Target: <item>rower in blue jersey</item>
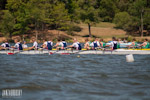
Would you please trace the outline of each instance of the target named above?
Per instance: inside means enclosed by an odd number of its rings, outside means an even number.
[[[60,41],[61,49],[62,50],[63,50],[67,48],[67,41],[66,43],[65,39],[62,39],[61,43]]]
[[[53,47],[56,47],[57,50],[63,50],[67,48],[67,42],[65,42],[65,39],[60,40],[59,38],[55,46]]]
[[[18,50],[23,50],[22,44],[20,43],[18,39],[16,39],[14,40],[15,44],[15,45],[11,47]]]
[[[100,46],[99,39],[97,38],[94,39],[96,40],[91,43],[92,49],[94,49],[94,50],[98,48],[100,48]]]
[[[72,40],[75,42],[71,45],[67,47],[69,47],[76,50],[81,50],[82,49],[81,45],[77,40],[77,39]]]
[[[52,50],[53,44],[52,40],[51,39],[45,43],[48,43],[46,45],[48,50]]]
[[[10,47],[10,43],[9,45],[8,40],[5,40],[4,43],[1,44],[0,49],[1,50],[6,50],[7,48],[7,51]]]
[[[117,48],[117,42],[115,37],[112,37],[112,41],[110,46],[111,48],[111,50],[116,50]]]
[[[45,39],[44,38],[43,45],[42,43],[41,48],[45,49],[52,50],[53,43],[51,39],[48,41]]]

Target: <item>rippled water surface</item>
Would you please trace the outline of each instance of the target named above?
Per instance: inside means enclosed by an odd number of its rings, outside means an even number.
[[[135,61],[136,62],[128,63],[125,60],[125,55],[81,55],[79,56],[74,54],[72,55],[18,55],[4,55],[0,54],[0,90],[13,88],[18,89],[22,89],[22,97],[13,100],[23,100],[150,100],[150,55],[134,55]],[[9,99],[2,98],[2,99],[9,100]]]

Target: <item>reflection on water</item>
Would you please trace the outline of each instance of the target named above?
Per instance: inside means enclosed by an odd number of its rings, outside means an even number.
[[[80,55],[81,57],[79,58],[75,55],[34,55],[21,55],[17,54],[19,55],[14,55],[10,56],[6,55],[0,55],[1,59],[0,60],[0,90],[5,89],[13,88],[18,89],[22,89],[23,93],[22,97],[17,99],[24,100],[150,100],[150,55],[134,55],[136,61],[128,64],[125,60],[125,55]]]

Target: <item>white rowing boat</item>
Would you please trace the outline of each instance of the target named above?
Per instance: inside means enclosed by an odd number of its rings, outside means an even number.
[[[63,55],[68,54],[117,54],[121,55],[132,54],[150,54],[150,50],[139,50],[141,49],[137,50],[134,50],[130,49],[132,50],[124,49],[119,49],[112,51],[110,51],[106,50],[108,51],[104,50],[79,50],[81,51],[77,50],[72,50],[74,51],[70,50],[62,50],[58,51],[54,50],[47,51],[49,50],[37,50],[23,51],[16,51],[18,50],[14,51],[8,50],[0,51],[0,54],[65,54]]]

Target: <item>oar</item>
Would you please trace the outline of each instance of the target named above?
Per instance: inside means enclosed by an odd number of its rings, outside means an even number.
[[[12,55],[20,53],[21,50],[20,50],[16,52],[13,51],[15,51],[14,48],[10,48],[10,50],[13,52],[8,52],[7,55]]]

